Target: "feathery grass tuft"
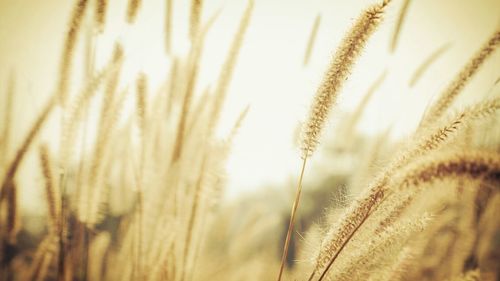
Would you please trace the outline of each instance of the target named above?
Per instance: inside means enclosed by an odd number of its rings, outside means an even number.
[[[77,40],[88,1],[89,0],[77,0],[76,4],[74,8],[72,16],[70,20],[68,29],[64,43],[62,55],[60,63],[59,78],[58,86],[57,91],[59,98],[59,103],[64,107],[66,103],[71,76],[72,70],[72,59],[74,55]]]
[[[303,161],[294,201],[291,212],[289,225],[285,241],[279,274],[277,281],[281,280],[286,260],[288,253],[289,245],[293,231],[296,212],[300,202],[300,198],[302,190],[302,181],[307,160],[312,155],[318,144],[320,135],[332,107],[342,86],[343,81],[347,78],[360,52],[366,44],[368,39],[378,26],[381,18],[386,7],[390,1],[384,1],[380,4],[377,4],[370,7],[363,12],[354,25],[349,31],[336,52],[330,65],[316,93],[308,118],[302,130],[302,155]]]
[[[309,116],[303,127],[302,134],[302,158],[312,155],[319,142],[320,135],[327,120],[331,109],[335,102],[342,87],[343,83],[347,78],[356,61],[370,36],[380,24],[385,9],[390,1],[384,1],[380,4],[375,4],[364,11],[342,41],[336,52],[326,73],[317,91],[310,110]]]
[[[462,90],[473,77],[484,63],[494,52],[500,43],[500,29],[497,29],[479,51],[474,55],[437,99],[426,114],[420,126],[420,127],[424,127],[438,121],[438,120],[447,110]]]
[[[49,153],[47,145],[40,145],[40,159],[42,170],[43,175],[45,180],[45,188],[46,200],[48,204],[49,226],[50,231],[51,235],[58,235],[61,228],[61,201],[62,195],[59,189],[59,186],[55,180],[53,169],[49,157]]]

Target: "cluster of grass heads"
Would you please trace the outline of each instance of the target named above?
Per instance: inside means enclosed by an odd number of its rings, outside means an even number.
[[[10,143],[9,133],[16,128],[11,116],[13,90],[9,91],[6,116],[2,123],[2,155],[11,157],[2,157],[1,214],[1,280],[192,280],[204,235],[209,230],[212,210],[224,192],[224,167],[234,132],[222,139],[214,137],[231,77],[250,17],[253,3],[249,2],[213,90],[208,90],[199,96],[195,91],[205,36],[212,22],[200,23],[202,1],[193,1],[190,32],[191,46],[186,57],[171,56],[171,67],[166,75],[167,79],[159,90],[152,91],[148,85],[148,76],[138,72],[136,81],[121,81],[121,72],[125,60],[124,47],[117,43],[107,63],[100,69],[94,69],[93,48],[85,51],[86,81],[82,81],[83,87],[74,93],[69,86],[73,78],[73,62],[85,19],[93,18],[91,27],[99,32],[105,28],[107,1],[82,1],[75,4],[66,35],[60,61],[59,75],[54,92],[33,122],[29,131],[21,144]],[[47,214],[47,230],[42,237],[31,237],[23,226],[17,197],[18,193],[17,178],[26,156],[31,153],[39,155],[39,170],[44,179]],[[60,112],[60,133],[47,143],[37,139],[55,110]],[[141,1],[130,1],[124,19],[132,25],[141,9]],[[98,113],[98,121],[94,132],[88,132],[89,111]],[[27,235],[32,240],[37,241],[35,247],[27,247],[16,240]],[[170,42],[171,22],[167,19],[166,42]],[[125,110],[126,101],[133,101],[135,110]],[[239,127],[245,112],[235,123],[234,131]],[[50,149],[57,143],[58,149]]]
[[[470,60],[463,67],[426,112],[412,137],[390,156],[385,166],[372,176],[365,188],[334,223],[326,226],[320,237],[311,265],[302,267],[293,273],[309,280],[439,280],[450,278],[459,278],[470,271],[484,279],[495,280],[498,276],[498,258],[495,258],[498,228],[494,232],[494,236],[481,237],[482,231],[477,224],[483,219],[475,204],[486,205],[490,208],[497,208],[485,198],[477,199],[479,192],[487,192],[491,195],[498,193],[500,160],[498,140],[486,147],[476,148],[473,142],[474,129],[481,130],[480,120],[498,118],[499,97],[489,98],[455,113],[450,113],[451,106],[464,87],[474,76],[483,63],[493,54],[500,43],[500,30],[497,29]],[[363,11],[337,50],[312,103],[310,114],[303,129],[302,148],[303,165],[293,206],[278,279],[281,280],[302,188],[302,182],[306,160],[317,147],[320,135],[341,88],[363,47],[379,23],[390,0],[382,2]],[[385,72],[366,95],[350,119],[345,121],[347,132],[339,135],[338,143],[353,141],[351,131],[355,126],[360,113],[384,76]],[[427,256],[425,250],[437,239],[441,239],[441,231],[451,231],[453,235],[439,242],[447,245],[442,252],[433,252],[431,256],[441,256],[438,262],[426,267]],[[436,214],[438,208],[448,208],[449,201],[463,206],[452,222]],[[410,1],[404,1],[391,43],[391,52],[395,51],[400,30]],[[443,46],[421,65],[410,82],[415,84],[422,72],[445,50]],[[478,243],[487,243],[491,250],[486,257],[477,252]],[[444,195],[428,197],[422,190],[447,189]],[[476,213],[474,218],[468,217],[465,223],[463,212]],[[435,229],[427,233],[435,225],[449,229]],[[303,275],[305,270],[311,273]],[[488,222],[491,226],[497,223]]]
[[[296,223],[307,218],[300,203],[307,161],[317,149],[326,123],[346,80],[370,37],[376,31],[392,1],[381,1],[362,12],[337,49],[312,102],[310,113],[302,128],[301,145],[302,167],[290,216],[285,225],[272,207],[275,197],[256,198],[249,204],[239,201],[235,205],[219,204],[224,190],[224,168],[232,140],[248,110],[243,111],[226,139],[215,138],[215,133],[244,36],[251,19],[253,1],[249,1],[214,86],[199,94],[195,93],[206,34],[216,17],[202,23],[203,0],[192,0],[189,21],[190,50],[184,58],[171,53],[172,0],[166,0],[165,48],[172,64],[159,91],[152,91],[145,74],[139,72],[135,81],[120,82],[126,47],[117,44],[111,56],[101,69],[95,69],[91,48],[85,52],[85,77],[80,90],[72,92],[73,63],[84,17],[92,18],[92,28],[101,32],[106,24],[107,0],[77,0],[67,30],[54,92],[34,119],[22,142],[14,144],[10,137],[15,125],[12,109],[15,94],[13,77],[7,87],[0,142],[0,280],[276,280],[353,280],[497,280],[499,276],[499,240],[500,226],[496,217],[500,211],[500,139],[491,132],[499,129],[500,98],[497,90],[489,97],[461,109],[454,109],[453,104],[467,84],[495,52],[500,42],[500,29],[496,30],[462,68],[424,114],[410,139],[397,144],[391,143],[385,132],[375,139],[364,139],[354,131],[363,111],[388,72],[384,70],[353,113],[342,121],[333,143],[345,151],[363,150],[367,153],[353,153],[360,165],[343,178],[354,196],[352,200],[330,206],[322,223]],[[46,229],[41,237],[35,237],[25,228],[19,201],[18,172],[28,154],[37,154],[47,208]],[[54,136],[59,148],[38,139],[51,114],[60,110],[60,133]],[[418,68],[410,83],[417,84],[420,76],[447,49],[448,45],[439,48]],[[391,52],[396,52],[399,33],[410,4],[408,0],[403,3],[391,45]],[[133,25],[141,9],[141,0],[129,0],[124,20]],[[307,65],[320,22],[320,15],[314,23],[303,64]],[[87,132],[89,112],[92,106],[99,115],[95,132]],[[126,100],[133,100],[134,110],[124,111]],[[306,235],[301,241],[293,237],[297,229]],[[305,200],[313,196],[305,191]]]

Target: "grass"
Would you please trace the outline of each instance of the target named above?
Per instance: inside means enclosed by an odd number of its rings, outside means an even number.
[[[493,86],[487,97],[457,107],[456,101],[485,64],[499,52],[500,32],[497,28],[462,67],[421,117],[421,122],[407,139],[395,142],[388,137],[390,129],[374,137],[363,136],[356,129],[369,103],[378,98],[376,94],[384,84],[390,82],[391,67],[383,67],[356,108],[340,120],[332,139],[323,136],[331,115],[338,112],[337,103],[343,93],[343,87],[363,55],[363,51],[392,6],[391,1],[379,1],[362,11],[335,51],[311,102],[310,110],[303,124],[300,145],[301,167],[289,215],[280,214],[275,203],[289,194],[266,192],[249,199],[223,202],[227,161],[236,132],[244,126],[250,107],[243,109],[226,137],[216,135],[247,29],[252,25],[254,1],[250,0],[241,16],[228,50],[213,86],[201,85],[200,74],[207,36],[218,14],[203,20],[204,1],[190,1],[187,35],[190,50],[183,56],[174,53],[172,32],[176,29],[171,18],[176,10],[173,1],[167,0],[164,39],[169,66],[159,87],[143,72],[136,73],[136,79],[124,80],[123,69],[127,59],[127,45],[116,44],[107,61],[97,69],[92,37],[106,29],[109,2],[105,0],[88,1],[76,0],[69,19],[53,91],[38,113],[25,112],[33,121],[20,141],[14,143],[16,87],[24,82],[12,73],[3,96],[0,147],[0,280],[281,280],[496,280],[500,277],[498,242],[500,227],[497,216],[500,204],[500,140],[498,119],[500,107],[498,87]],[[33,221],[20,206],[21,171],[29,168],[31,155],[36,155],[34,177],[38,177],[46,208],[43,231],[33,234],[28,224]],[[411,88],[419,84],[429,67],[439,63],[438,57],[449,48],[447,44],[440,46],[418,66],[409,81]],[[389,45],[395,55],[404,48],[400,40],[410,1],[403,1],[400,14],[395,26]],[[320,20],[319,14],[314,21],[303,60],[298,67],[310,67]],[[143,1],[129,0],[122,20],[128,25],[134,25],[141,16]],[[313,154],[323,156],[334,175],[321,184]],[[72,83],[76,79],[76,55],[83,53],[84,77],[78,90]],[[60,113],[59,131],[53,134],[51,116]],[[346,173],[335,168],[344,165],[346,154],[354,164]],[[86,42],[79,42],[86,28],[90,28]],[[329,16],[322,12],[322,21]]]

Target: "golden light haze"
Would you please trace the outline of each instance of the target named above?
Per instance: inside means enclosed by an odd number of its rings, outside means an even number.
[[[287,185],[289,176],[297,173],[296,157],[299,153],[294,140],[299,123],[303,120],[310,102],[333,51],[361,9],[373,1],[332,1],[322,0],[300,1],[256,0],[253,18],[239,58],[222,119],[220,136],[229,130],[239,113],[249,104],[250,110],[232,149],[233,153],[228,163],[229,193],[233,195],[267,185]],[[380,29],[369,42],[358,64],[342,90],[337,110],[328,129],[334,129],[335,119],[344,111],[351,111],[361,99],[370,85],[384,69],[390,70],[385,82],[374,95],[362,117],[359,129],[369,135],[392,126],[393,137],[403,137],[418,123],[418,117],[432,98],[466,61],[500,22],[500,2],[493,0],[420,0],[410,2],[408,15],[403,24],[397,52],[390,55],[388,46],[402,1],[394,1]],[[17,85],[16,100],[16,113],[23,110],[36,111],[54,89],[60,52],[64,33],[73,1],[55,0],[0,0],[0,78],[4,85],[12,70],[19,81],[27,81]],[[165,55],[163,30],[164,26],[165,1],[143,1],[143,7],[135,25],[131,26],[122,20],[127,1],[110,1],[105,32],[97,37],[97,65],[102,65],[111,52],[116,39],[124,44],[127,58],[122,81],[133,81],[140,70],[147,73],[152,91],[159,87],[171,62]],[[246,1],[205,1],[202,18],[204,22],[219,11],[219,16],[208,36],[197,91],[201,92],[215,80],[227,49]],[[186,53],[189,45],[187,34],[188,24],[189,1],[174,1],[173,48],[176,53]],[[475,99],[477,94],[487,91],[491,81],[497,80],[500,56],[496,53],[466,89],[465,99]],[[408,83],[419,64],[439,46],[450,43],[450,47],[423,76],[420,83],[410,90]],[[310,29],[318,12],[322,18],[309,64],[304,69],[301,64]],[[31,120],[26,114],[17,114],[15,138],[20,139]],[[77,58],[75,74],[81,76],[82,60]]]

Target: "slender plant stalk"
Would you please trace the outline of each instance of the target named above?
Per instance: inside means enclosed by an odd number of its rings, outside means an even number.
[[[144,279],[142,261],[143,249],[144,205],[144,200],[143,179],[145,159],[146,135],[146,114],[147,82],[146,77],[142,72],[137,79],[136,103],[136,107],[138,122],[141,138],[141,143],[139,165],[139,173],[137,185],[137,190],[138,208],[137,212],[138,218],[138,232],[137,247],[138,247],[136,259],[137,272],[140,279]]]
[[[372,84],[354,111],[347,123],[346,129],[347,131],[345,134],[345,139],[351,139],[355,132],[357,126],[367,106],[372,98],[374,93],[377,91],[384,81],[388,71],[384,71]]]
[[[53,235],[58,235],[60,227],[61,221],[61,195],[59,189],[59,185],[55,181],[50,159],[49,158],[49,153],[47,145],[42,145],[40,148],[40,160],[43,174],[45,179],[46,195],[46,200],[48,204],[49,209],[49,232]]]
[[[192,97],[193,97],[199,70],[199,62],[200,60],[204,42],[204,36],[200,34],[200,38],[194,43],[189,56],[188,73],[188,79],[185,92],[183,98],[183,100],[181,112],[181,116],[178,123],[177,135],[176,140],[174,146],[171,163],[173,164],[179,160],[182,154],[187,120],[189,115],[191,111]]]
[[[16,240],[17,234],[20,229],[20,217],[19,212],[20,210],[18,202],[18,191],[16,182],[12,181],[12,188],[10,188],[8,193],[5,199],[7,206],[7,216],[6,221],[7,239],[9,244],[16,245]]]
[[[244,122],[247,115],[250,109],[250,106],[247,106],[240,114],[233,126],[227,138],[228,142],[231,143],[237,134],[239,130]]]
[[[484,44],[461,70],[458,74],[441,94],[425,115],[419,127],[419,129],[423,128],[437,121],[445,114],[447,110],[468,83],[473,77],[488,58],[491,57],[494,52],[500,44],[500,29],[497,29],[490,37],[485,44]]]
[[[277,280],[280,281],[282,277],[286,261],[292,234],[293,230],[296,213],[300,200],[301,193],[302,189],[302,183],[306,165],[307,160],[307,156],[304,156],[302,166],[296,192],[295,197],[290,216],[290,219],[286,238],[284,246],[281,260],[281,264]]]
[[[138,12],[142,3],[142,0],[129,0],[127,8],[127,22],[132,24],[133,23],[134,23],[137,17]]]
[[[5,194],[10,191],[8,189],[13,187],[10,183],[14,178],[17,172],[19,167],[27,152],[30,147],[46,121],[50,113],[55,106],[57,96],[53,96],[47,102],[44,107],[42,111],[37,118],[33,124],[30,130],[24,139],[17,151],[14,158],[10,163],[6,171],[2,180],[2,185],[0,188],[0,200],[5,197]]]
[[[334,246],[338,247],[336,251],[334,251],[329,259],[319,259],[319,262],[316,267],[312,272],[307,281],[311,281],[319,270],[318,265],[326,260],[327,261],[326,266],[323,270],[318,281],[323,279],[334,262],[347,244],[362,225],[373,211],[375,206],[377,206],[384,200],[387,190],[382,183],[379,188],[375,188],[369,192],[369,195],[363,198],[354,208],[350,213],[353,217],[346,218],[345,223],[352,227],[352,231],[342,228],[339,237],[344,241]]]
[[[370,37],[379,25],[385,10],[390,1],[386,1],[371,6],[362,13],[346,35],[335,53],[329,68],[326,73],[317,91],[310,110],[309,116],[302,129],[302,156],[304,160],[303,168],[304,168],[307,157],[311,156],[317,147],[324,126],[328,118],[330,112],[338,97],[344,81],[348,78],[349,74],[361,52]],[[280,281],[288,248],[289,238],[285,241],[284,256],[282,259],[278,281]],[[299,200],[295,200],[292,210],[292,216],[294,216]],[[302,171],[300,182],[296,196],[300,196],[302,176]],[[293,219],[291,219],[288,233],[291,235],[291,230],[293,227]],[[318,269],[319,262],[311,275],[310,281]]]
[[[96,0],[95,3],[95,21],[97,25],[99,31],[101,32],[104,30],[106,18],[107,4],[108,6],[107,0]]]
[[[198,35],[201,19],[203,7],[203,0],[191,0],[190,21],[190,25],[189,34],[192,41],[194,42],[196,38]]]
[[[254,0],[249,0],[247,6],[241,19],[237,30],[232,42],[224,63],[222,66],[214,93],[215,94],[208,123],[209,132],[211,133],[214,131],[215,127],[219,120],[223,105],[225,101],[229,86],[236,64],[241,47],[242,46],[245,34],[250,22],[254,5]]]
[[[0,137],[0,168],[2,168],[5,163],[6,157],[9,152],[10,142],[10,137],[12,125],[13,100],[15,89],[15,78],[13,73],[11,73],[9,79],[7,86],[6,101],[5,100],[4,115],[2,133]]]
[[[88,3],[88,0],[77,0],[69,25],[64,44],[59,74],[59,80],[57,92],[59,97],[59,102],[64,108],[66,101],[68,93],[68,87],[69,87],[72,68],[72,59],[74,54],[78,36],[86,7]]]
[[[171,40],[172,36],[173,8],[173,0],[166,0],[166,6],[165,27],[165,46],[166,52],[167,54],[171,54],[172,50],[172,44]]]
[[[315,20],[310,33],[308,42],[305,53],[303,62],[303,66],[305,66],[308,64],[314,45],[319,27],[321,20],[321,16],[319,13],[315,19]]]
[[[188,268],[187,266],[188,258],[190,254],[191,244],[193,237],[193,230],[197,220],[196,220],[200,203],[200,199],[201,199],[204,181],[205,170],[206,162],[209,155],[204,154],[201,164],[200,171],[195,187],[195,191],[194,196],[193,203],[191,207],[189,219],[187,227],[186,238],[184,250],[183,263],[183,268],[181,278],[180,280],[182,281],[185,279],[185,275]]]
[[[188,78],[187,78],[180,117],[177,128],[177,135],[175,139],[174,148],[171,160],[171,165],[180,159],[183,151],[184,139],[186,136],[186,129],[189,115],[192,111],[191,106],[199,70],[199,64],[204,46],[206,34],[208,32],[218,15],[216,13],[206,24],[194,42],[190,51],[187,69]],[[172,80],[176,75],[174,72],[171,78]],[[170,98],[169,107],[172,100]],[[174,81],[170,81],[171,83],[175,83]],[[171,70],[175,72],[175,69]]]
[[[436,50],[426,58],[422,64],[416,69],[409,82],[409,87],[414,87],[420,80],[422,76],[436,60],[440,57],[450,48],[451,44],[447,43]]]
[[[401,32],[402,27],[404,23],[411,0],[404,0],[404,2],[399,14],[396,26],[395,27],[391,41],[390,49],[391,53],[394,53],[397,47],[397,46]]]

